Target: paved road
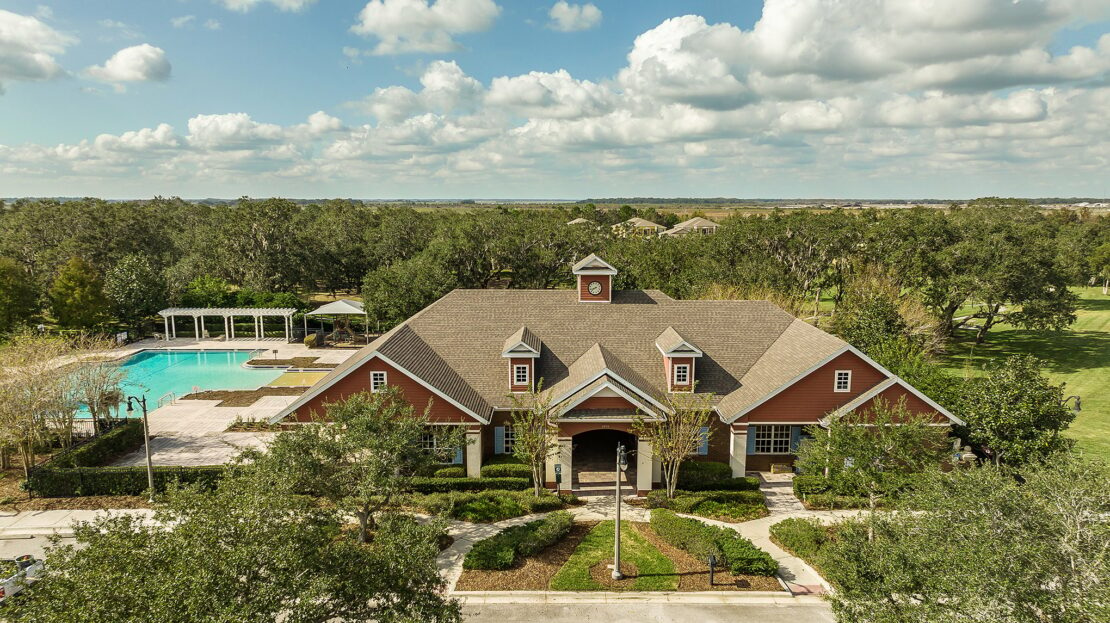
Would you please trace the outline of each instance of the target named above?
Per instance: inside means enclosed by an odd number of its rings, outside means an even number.
[[[766,605],[760,604],[688,604],[620,603],[616,604],[486,604],[463,607],[464,620],[477,623],[486,621],[500,623],[514,621],[541,621],[545,623],[662,623],[676,622],[717,623],[737,623],[749,621],[763,623],[835,623],[828,606],[821,604]]]

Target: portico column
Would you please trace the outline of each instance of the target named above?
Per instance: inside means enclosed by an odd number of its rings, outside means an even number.
[[[651,440],[637,437],[637,467],[636,484],[637,495],[645,497],[652,488],[653,454]]]
[[[482,451],[482,440],[481,429],[478,427],[469,427],[466,432],[466,448],[465,452],[466,460],[466,473],[468,478],[480,478],[481,473]]]
[[[730,463],[733,478],[745,476],[746,470],[747,443],[748,425],[732,425],[730,429]]]
[[[558,486],[559,493],[570,493],[573,487],[573,465],[572,461],[573,449],[573,442],[571,437],[559,437],[558,465],[561,464],[562,481]]]

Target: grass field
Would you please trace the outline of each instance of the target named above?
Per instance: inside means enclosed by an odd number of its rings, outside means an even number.
[[[615,521],[602,521],[589,532],[551,582],[551,589],[577,591],[608,590],[591,576],[591,568],[605,561],[611,562],[613,557],[614,527]],[[621,539],[622,553],[622,571],[625,567],[624,562],[631,562],[635,567],[637,576],[631,588],[638,591],[652,591],[677,590],[678,577],[675,573],[674,563],[660,552],[657,548],[632,529],[628,522],[622,521]]]
[[[1101,294],[1101,287],[1074,288],[1081,297],[1077,319],[1067,330],[1059,332],[1025,330],[1002,324],[989,333],[984,344],[976,346],[971,332],[961,332],[960,337],[952,343],[946,361],[948,368],[961,374],[981,374],[985,363],[990,360],[1018,353],[1033,354],[1044,361],[1046,374],[1056,383],[1065,382],[1065,395],[1079,395],[1082,399],[1082,409],[1067,434],[1078,441],[1080,451],[1110,463],[1110,296]]]

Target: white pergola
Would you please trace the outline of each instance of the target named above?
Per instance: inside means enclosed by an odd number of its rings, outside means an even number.
[[[214,316],[223,318],[226,339],[235,339],[234,318],[248,316],[252,317],[254,321],[254,340],[264,339],[264,319],[270,317],[282,317],[283,321],[286,341],[290,339],[292,331],[292,316],[298,311],[293,308],[175,308],[163,309],[157,313],[164,319],[166,340],[176,339],[176,317],[183,316],[192,317],[194,326],[194,333],[198,338],[202,336],[203,318]]]

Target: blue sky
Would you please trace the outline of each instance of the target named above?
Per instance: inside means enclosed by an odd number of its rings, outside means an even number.
[[[855,0],[686,1],[362,0],[198,0],[63,2],[10,0],[0,12],[0,196],[87,194],[114,197],[163,195],[412,198],[491,197],[571,198],[623,195],[781,197],[958,197],[990,194],[1110,196],[1105,170],[1109,169],[1110,4],[1102,0]]]

